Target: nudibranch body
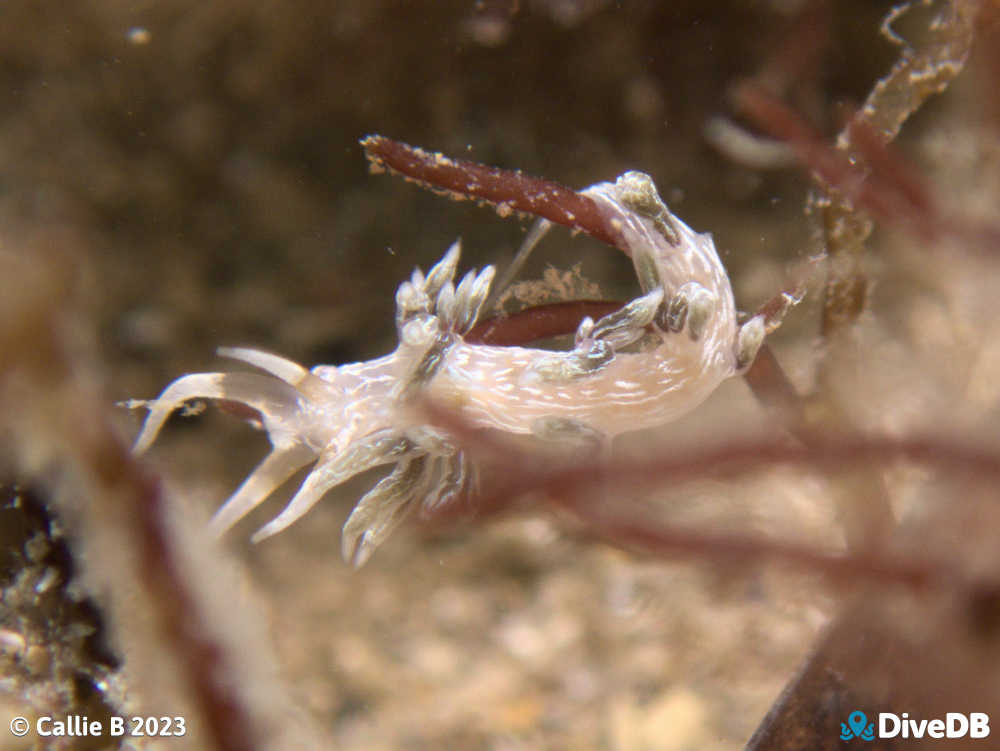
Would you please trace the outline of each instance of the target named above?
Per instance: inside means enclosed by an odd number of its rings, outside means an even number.
[[[300,468],[315,464],[283,512],[253,536],[255,541],[277,533],[301,517],[332,488],[375,466],[394,464],[394,469],[359,501],[343,528],[342,553],[354,566],[362,565],[414,505],[429,513],[453,499],[474,492],[475,473],[461,447],[438,427],[424,424],[409,404],[424,397],[455,412],[466,425],[553,440],[603,441],[621,433],[666,424],[697,406],[723,381],[751,363],[765,334],[760,316],[739,327],[730,282],[709,235],[695,233],[668,210],[647,174],[630,171],[613,183],[601,183],[581,192],[596,202],[636,269],[643,296],[595,322],[587,317],[577,328],[573,350],[559,352],[521,347],[497,347],[466,342],[464,336],[475,323],[489,295],[494,268],[468,272],[457,286],[453,282],[460,254],[457,242],[425,276],[418,268],[396,294],[398,346],[392,354],[370,361],[339,366],[319,365],[310,370],[278,356],[249,349],[220,349],[220,354],[246,362],[267,373],[204,373],[181,376],[153,401],[135,448],[140,453],[150,446],[169,414],[189,399],[227,399],[256,409],[274,449],[212,518],[219,534],[250,512]]]

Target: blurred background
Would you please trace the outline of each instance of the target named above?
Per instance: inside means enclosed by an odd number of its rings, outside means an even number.
[[[14,0],[0,6],[0,243],[69,274],[84,350],[124,436],[135,434],[139,417],[111,404],[130,398],[149,398],[182,373],[221,369],[216,346],[253,346],[308,364],[353,362],[394,348],[393,293],[416,264],[427,269],[457,236],[463,238],[463,267],[509,261],[529,223],[422,191],[394,177],[369,175],[357,140],[375,132],[449,155],[541,175],[579,189],[636,168],[652,174],[670,208],[695,229],[713,232],[742,310],[752,310],[782,287],[791,264],[823,250],[806,207],[810,178],[787,160],[751,166],[712,145],[705,129],[717,117],[740,123],[730,98],[735,86],[749,78],[766,82],[828,139],[833,136],[899,54],[878,29],[890,2],[778,0],[544,0],[156,2]],[[244,602],[275,651],[278,680],[322,738],[342,749],[741,749],[831,613],[831,594],[810,577],[659,562],[586,540],[554,514],[542,512],[456,528],[404,529],[356,573],[339,560],[339,529],[353,502],[375,481],[367,474],[335,493],[295,527],[257,547],[248,535],[282,506],[274,499],[224,538],[225,557],[243,583],[230,610],[237,621]],[[927,269],[891,235],[876,234],[870,271],[877,284],[867,331],[886,357],[872,364],[846,362],[841,375],[859,421],[901,429],[975,393],[970,414],[996,411],[990,354],[955,355],[964,375],[941,372],[941,354],[979,342],[984,311],[950,308],[954,288],[931,290]],[[709,479],[669,498],[671,518],[716,529],[754,529],[838,550],[844,539],[820,484],[797,474],[771,473],[733,485]],[[167,481],[173,502],[200,524],[266,452],[266,438],[211,408],[201,416],[173,419],[149,459]],[[947,201],[993,210],[995,154],[979,141],[974,79],[968,74],[906,124],[899,148]],[[636,292],[629,263],[610,248],[558,229],[541,246],[526,276],[577,264],[607,299],[629,299]],[[658,436],[624,440],[618,451],[657,451],[662,444],[721,436],[767,422],[743,382],[735,379],[692,416]],[[816,294],[809,296],[771,343],[798,389],[810,391],[818,354]],[[936,336],[929,370],[907,348]],[[928,384],[905,379],[934,371]]]

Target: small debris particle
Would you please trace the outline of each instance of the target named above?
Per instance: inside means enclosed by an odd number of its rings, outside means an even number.
[[[23,636],[18,632],[7,629],[0,629],[0,651],[8,653],[19,653],[23,652],[26,646],[26,642]]]
[[[35,675],[41,675],[48,672],[51,662],[49,653],[45,648],[39,645],[32,645],[27,651],[24,658],[24,664],[31,673]]]
[[[46,535],[42,532],[38,532],[29,540],[24,545],[24,552],[27,559],[33,563],[38,563],[42,561],[49,552],[51,547]]]
[[[36,584],[34,588],[36,593],[43,594],[59,583],[60,579],[59,573],[54,567],[46,567],[45,572]]]
[[[147,45],[151,40],[151,34],[148,29],[141,27],[132,27],[127,32],[126,37],[129,43],[138,46]]]

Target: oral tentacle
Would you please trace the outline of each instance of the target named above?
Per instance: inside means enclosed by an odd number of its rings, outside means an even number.
[[[256,374],[240,373],[198,373],[181,377],[170,384],[158,398],[146,404],[149,412],[133,449],[134,453],[143,454],[153,442],[170,414],[188,401],[195,399],[226,399],[244,404],[258,411],[266,422],[277,423],[292,418],[297,411],[301,395],[296,389],[282,381]]]
[[[216,351],[219,356],[247,363],[273,375],[292,386],[296,386],[304,379],[311,375],[308,369],[290,360],[275,354],[250,348],[236,347],[219,347]]]
[[[221,356],[247,363],[273,375],[292,386],[303,396],[309,400],[321,403],[327,399],[330,391],[330,384],[297,363],[275,354],[249,348],[237,348],[219,347],[216,352]]]

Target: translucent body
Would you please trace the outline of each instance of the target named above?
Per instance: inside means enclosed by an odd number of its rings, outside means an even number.
[[[696,233],[674,216],[669,215],[678,242],[675,246],[657,226],[657,221],[622,203],[620,182],[595,185],[583,192],[600,203],[623,238],[623,245],[635,263],[637,254],[651,260],[665,289],[676,290],[694,281],[715,298],[703,331],[697,340],[654,326],[641,352],[620,352],[600,370],[577,379],[549,380],[539,377],[534,364],[551,356],[550,352],[518,347],[492,347],[459,343],[449,351],[444,367],[427,388],[428,396],[459,409],[464,418],[478,426],[516,433],[530,433],[537,420],[556,415],[580,421],[609,437],[670,422],[700,404],[724,379],[736,373],[736,312],[730,282],[709,235]]]
[[[601,183],[583,191],[605,211],[607,221],[634,263],[644,295],[621,310],[596,322],[586,319],[579,325],[573,350],[565,352],[471,344],[462,338],[475,322],[490,291],[494,268],[468,273],[456,287],[452,282],[460,256],[457,242],[426,276],[418,270],[397,291],[397,327],[401,343],[393,353],[371,361],[340,366],[318,365],[310,371],[278,356],[247,349],[223,349],[219,353],[251,364],[269,374],[205,373],[181,376],[147,406],[150,411],[136,443],[136,452],[147,450],[170,413],[191,398],[216,398],[241,402],[257,410],[274,449],[214,516],[213,525],[219,534],[245,516],[297,470],[315,464],[283,512],[254,536],[256,541],[280,531],[306,513],[329,489],[372,467],[393,463],[395,469],[360,500],[344,527],[341,551],[349,562],[361,566],[410,509],[417,505],[426,513],[475,490],[475,474],[463,452],[438,427],[421,424],[410,404],[428,398],[478,427],[551,439],[571,434],[606,437],[666,423],[697,406],[724,380],[750,361],[764,333],[760,320],[738,329],[731,285],[709,235],[698,235],[669,212],[646,175],[629,172],[613,184]]]

